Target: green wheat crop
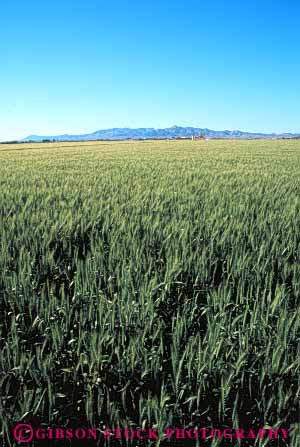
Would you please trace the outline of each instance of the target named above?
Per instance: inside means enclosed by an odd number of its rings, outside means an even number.
[[[230,427],[295,426],[299,425],[300,372],[300,140],[283,141],[181,141],[107,142],[0,145],[0,420],[2,437],[9,446],[13,444],[11,431],[16,420],[35,424],[108,426],[157,427],[161,430],[167,426],[219,426]],[[296,447],[296,433],[286,445]]]

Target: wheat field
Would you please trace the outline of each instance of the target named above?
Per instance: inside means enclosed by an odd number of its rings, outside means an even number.
[[[299,424],[300,372],[300,140],[256,141],[139,141],[0,145],[0,407],[1,435],[6,445],[13,445],[11,429],[18,420],[35,424],[68,425],[152,427],[205,425],[226,427],[289,426],[291,430],[289,443],[281,440],[262,444],[245,441],[241,445],[297,445],[297,428]],[[219,440],[202,445],[219,446]],[[226,439],[221,447],[234,444]]]

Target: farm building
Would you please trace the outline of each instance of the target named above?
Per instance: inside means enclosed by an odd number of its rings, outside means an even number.
[[[204,140],[205,138],[205,136],[203,135],[195,135],[191,137],[193,138],[192,139],[193,141],[198,140]]]

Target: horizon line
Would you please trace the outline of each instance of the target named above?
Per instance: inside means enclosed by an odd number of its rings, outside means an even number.
[[[189,125],[185,126],[176,124],[168,127],[114,127],[98,128],[97,130],[88,132],[80,133],[66,133],[49,134],[45,135],[34,133],[28,135],[24,137],[7,139],[3,140],[1,137],[0,143],[11,142],[23,142],[21,141],[31,138],[29,137],[48,138],[73,137],[77,137],[84,136],[92,134],[99,132],[115,130],[139,130],[143,129],[148,130],[153,130],[157,131],[162,130],[167,130],[179,128],[184,129],[196,129],[201,131],[222,132],[238,132],[255,135],[255,134],[264,135],[271,135],[275,136],[286,135],[290,135],[295,136],[300,135],[300,131],[296,132],[287,131],[279,132],[256,131],[252,131],[237,129],[236,128],[230,129],[226,129],[218,130],[206,127],[198,127]]]

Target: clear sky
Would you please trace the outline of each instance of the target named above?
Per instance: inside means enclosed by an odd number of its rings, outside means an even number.
[[[300,0],[129,0],[2,0],[0,4],[0,140],[19,138],[30,134],[51,135],[63,133],[83,133],[111,127],[168,127],[174,125],[205,127],[219,130],[234,129],[253,131],[300,132],[300,35],[299,28]]]

